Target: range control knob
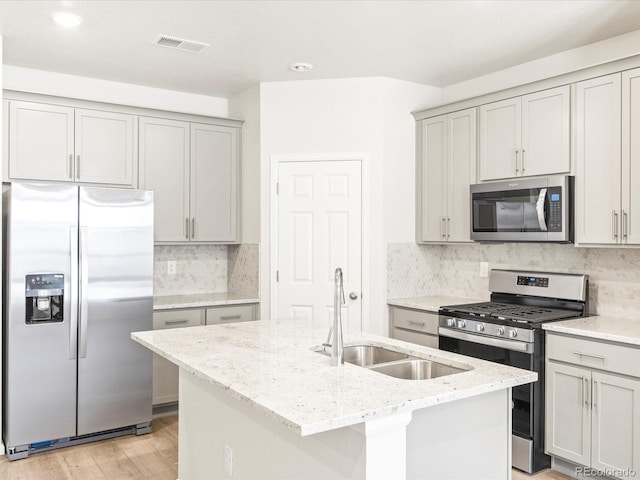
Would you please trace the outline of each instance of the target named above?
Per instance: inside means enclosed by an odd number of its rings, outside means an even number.
[[[505,331],[504,327],[500,326],[497,331],[498,335],[504,335]]]
[[[458,328],[464,328],[466,327],[466,323],[465,320],[458,320],[457,325]]]
[[[479,324],[476,326],[476,330],[479,332],[483,332],[485,329],[485,328],[484,324]]]
[[[455,319],[453,318],[447,318],[446,321],[447,326],[450,327],[455,327],[456,323]]]
[[[517,335],[517,331],[515,330],[510,330],[509,335],[510,337],[515,338]]]

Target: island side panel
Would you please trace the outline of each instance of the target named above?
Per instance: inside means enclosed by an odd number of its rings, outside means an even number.
[[[366,478],[366,437],[351,428],[342,428],[305,437],[281,425],[275,420],[263,416],[222,389],[180,369],[179,416],[179,451],[178,468],[180,480],[196,480],[216,478],[230,478],[225,469],[225,444],[233,449],[232,478],[261,479],[288,479]]]
[[[511,389],[508,388],[472,397],[414,411],[412,421],[407,427],[407,479],[467,480],[472,478],[477,479],[511,479],[511,440],[512,435],[511,414]]]

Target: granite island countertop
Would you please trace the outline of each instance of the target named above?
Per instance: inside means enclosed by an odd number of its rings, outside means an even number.
[[[176,309],[191,308],[199,308],[217,306],[242,304],[259,303],[259,299],[240,294],[236,294],[231,292],[226,292],[222,293],[211,293],[189,294],[158,296],[153,297],[153,311]]]
[[[367,421],[470,397],[536,381],[536,373],[367,333],[345,333],[345,345],[363,343],[388,347],[416,356],[463,368],[470,368],[469,371],[427,380],[402,380],[350,364],[339,367],[330,367],[330,358],[311,350],[326,340],[327,328],[314,328],[308,320],[262,320],[264,321],[132,333],[132,338],[177,365],[183,370],[219,387],[264,415],[304,436],[357,424]]]
[[[436,313],[438,313],[439,308],[443,306],[470,303],[477,303],[487,300],[474,299],[446,296],[421,296],[417,297],[399,298],[387,299],[387,305],[416,309]]]
[[[550,332],[568,334],[596,339],[623,343],[631,345],[640,346],[640,315],[636,318],[628,318],[617,316],[604,315],[602,316],[595,316],[545,323],[542,324],[542,328]]]

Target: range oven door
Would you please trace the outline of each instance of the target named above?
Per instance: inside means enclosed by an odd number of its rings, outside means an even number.
[[[533,354],[533,344],[492,338],[440,327],[439,332],[439,349],[519,368],[530,370],[535,370]],[[528,439],[533,438],[534,434],[533,416],[534,412],[532,383],[518,386],[512,388],[512,429],[514,434]]]
[[[571,227],[571,177],[560,176],[471,185],[470,189],[471,197],[471,239],[478,241],[503,241],[572,242]]]

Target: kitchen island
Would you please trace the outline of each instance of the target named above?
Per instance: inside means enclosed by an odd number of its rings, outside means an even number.
[[[448,478],[509,479],[511,474],[511,387],[536,381],[535,373],[369,334],[345,334],[345,344],[375,345],[460,368],[462,372],[426,380],[409,380],[397,378],[354,365],[330,366],[329,357],[314,351],[326,338],[326,329],[313,328],[309,321],[289,319],[134,333],[133,339],[180,366],[179,429],[179,480],[210,478]]]

